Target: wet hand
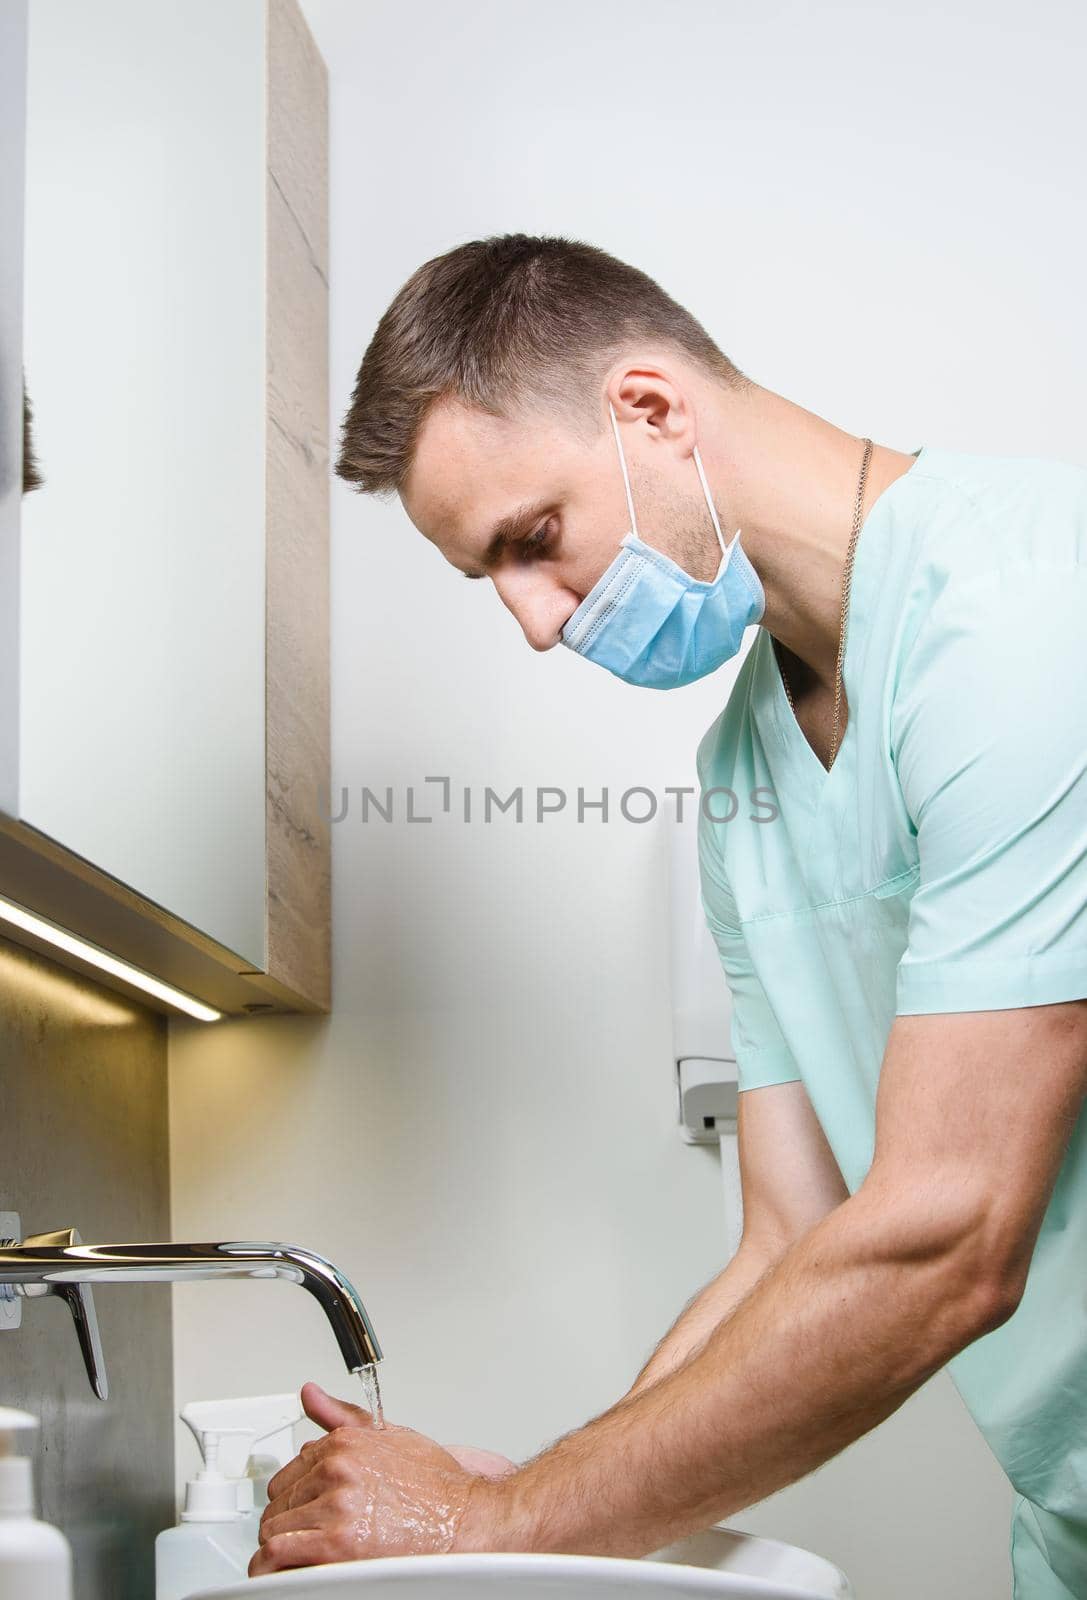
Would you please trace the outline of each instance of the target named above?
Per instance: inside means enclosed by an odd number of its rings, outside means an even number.
[[[488,1482],[515,1470],[515,1464],[493,1453],[463,1446],[452,1452],[414,1430],[389,1424],[378,1430],[368,1410],[330,1397],[314,1383],[304,1385],[300,1396],[308,1417],[329,1431],[323,1439],[309,1442],[269,1483],[269,1502],[260,1521],[260,1548],[248,1567],[251,1578],[290,1568],[393,1555],[448,1552],[459,1548],[488,1549]]]

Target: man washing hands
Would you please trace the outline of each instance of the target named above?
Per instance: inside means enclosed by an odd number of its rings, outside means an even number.
[[[730,1306],[756,1280],[751,1258],[737,1259],[688,1306],[618,1404],[519,1466],[501,1455],[472,1447],[447,1448],[412,1429],[391,1424],[376,1429],[370,1411],[330,1396],[312,1381],[301,1388],[305,1413],[328,1433],[304,1447],[270,1482],[250,1577],[296,1567],[399,1555],[489,1551],[554,1552],[640,1557],[710,1525],[818,1466],[895,1407],[864,1402],[865,1381],[846,1351],[812,1351],[810,1319],[829,1322],[835,1317],[834,1291],[795,1269],[781,1279],[766,1311],[752,1298],[726,1318]],[[808,1315],[796,1316],[788,1341],[798,1374],[795,1392],[773,1391],[774,1354],[760,1348],[766,1325],[794,1293],[808,1297]]]
[[[894,1407],[860,1406],[864,1381],[843,1351],[813,1361],[806,1317],[790,1335],[800,1379],[815,1364],[830,1382],[791,1405],[767,1388],[773,1357],[759,1356],[761,1318],[752,1302],[735,1312],[726,1327],[714,1327],[743,1276],[727,1268],[681,1316],[625,1396],[613,1407],[520,1466],[501,1455],[472,1447],[447,1448],[410,1428],[389,1424],[378,1430],[368,1410],[330,1396],[312,1381],[300,1391],[304,1411],[328,1434],[308,1443],[270,1482],[250,1577],[298,1567],[391,1556],[482,1551],[555,1552],[640,1557],[711,1524],[814,1468]],[[793,1275],[778,1293],[807,1292],[820,1319],[834,1318],[833,1291],[819,1293]],[[769,1395],[764,1407],[752,1402],[761,1390]],[[770,1410],[776,1427],[766,1430]]]
[[[800,1407],[811,1415],[806,1447],[780,1394],[772,1403],[780,1425],[768,1439],[761,1407],[751,1407],[754,1366],[731,1371],[738,1349],[759,1350],[759,1316],[733,1313],[730,1340],[712,1325],[721,1308],[722,1274],[682,1316],[618,1404],[520,1466],[493,1452],[471,1447],[447,1448],[406,1426],[375,1427],[369,1410],[330,1396],[312,1381],[301,1388],[302,1408],[327,1434],[307,1444],[270,1482],[250,1577],[298,1567],[391,1556],[480,1551],[541,1551],[634,1557],[648,1554],[763,1497],[826,1459],[882,1417],[872,1414],[863,1424],[842,1413],[842,1395],[855,1396],[863,1383],[841,1352],[832,1362],[840,1380]],[[806,1365],[804,1326],[794,1332],[797,1364]],[[832,1296],[816,1296],[822,1315],[833,1316]]]

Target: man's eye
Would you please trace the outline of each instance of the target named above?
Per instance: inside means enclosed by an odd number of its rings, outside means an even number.
[[[550,520],[522,541],[522,549],[526,554],[537,553],[547,542],[551,526]]]

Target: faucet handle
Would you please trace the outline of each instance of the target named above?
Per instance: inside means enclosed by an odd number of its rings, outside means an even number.
[[[90,1385],[98,1399],[105,1401],[109,1396],[109,1385],[91,1285],[85,1284],[56,1286],[54,1292],[67,1303],[72,1314]]]
[[[89,1381],[95,1396],[104,1401],[109,1397],[109,1385],[91,1285],[84,1283],[53,1283],[49,1285],[49,1291],[66,1302],[72,1314]],[[83,1244],[77,1230],[70,1228],[27,1237],[22,1242],[23,1248],[66,1248]]]

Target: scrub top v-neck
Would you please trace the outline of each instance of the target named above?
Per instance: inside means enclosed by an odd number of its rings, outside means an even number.
[[[1087,997],[1087,470],[1043,458],[982,456],[924,447],[913,464],[878,496],[863,521],[855,550],[843,669],[848,721],[829,771],[808,742],[788,702],[769,633],[760,626],[724,710],[699,744],[702,901],[733,997],[732,1039],[741,1091],[801,1079],[851,1192],[860,1186],[872,1161],[879,1068],[895,1015],[1018,1008]],[[1012,1542],[1013,1568],[1028,1600],[1087,1594],[1087,1117],[1076,1123],[1037,1242],[1022,1303],[1010,1319],[950,1362],[951,1377],[1019,1493]],[[711,820],[732,813],[706,792],[727,788],[742,801],[732,821]],[[1023,1062],[1023,1094],[1039,1064]]]

